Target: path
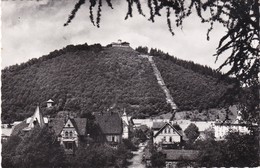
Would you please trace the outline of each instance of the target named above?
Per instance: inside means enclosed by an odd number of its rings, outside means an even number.
[[[159,70],[158,69],[154,61],[152,56],[144,55],[140,55],[141,57],[146,58],[147,58],[151,65],[154,72],[154,74],[156,77],[158,83],[164,92],[166,96],[166,102],[170,104],[172,109],[175,110],[177,109],[177,105],[175,104],[171,95],[170,92],[166,86],[164,81]]]
[[[138,151],[134,151],[133,154],[134,155],[132,159],[128,161],[132,163],[132,164],[127,167],[129,168],[143,168],[147,167],[144,165],[146,164],[142,162],[143,153],[144,153],[143,151],[145,147],[145,145],[142,146],[142,145],[139,146],[139,150]]]

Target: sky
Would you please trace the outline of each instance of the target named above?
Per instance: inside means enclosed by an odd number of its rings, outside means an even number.
[[[119,39],[129,42],[131,47],[135,48],[139,46],[146,46],[150,48],[158,48],[178,58],[209,66],[215,69],[226,59],[223,55],[215,64],[215,57],[212,56],[216,51],[219,39],[225,34],[225,29],[220,25],[216,25],[210,36],[210,41],[207,41],[206,36],[209,25],[201,23],[197,16],[193,15],[185,20],[182,29],[172,26],[176,35],[172,36],[167,27],[166,17],[156,17],[154,23],[148,21],[149,13],[144,3],[143,6],[146,17],[139,15],[134,7],[134,17],[127,20],[124,19],[127,11],[127,3],[120,1],[112,1],[115,9],[110,9],[105,3],[103,4],[100,28],[94,27],[90,21],[89,16],[89,4],[87,3],[80,8],[74,20],[66,27],[63,26],[75,4],[76,1],[64,0],[38,0],[10,1],[2,1],[1,6],[2,11],[1,18],[1,32],[2,36],[1,43],[1,65],[2,69],[8,66],[25,62],[33,58],[38,58],[55,50],[60,49],[70,44],[82,44],[86,43],[90,44],[99,43],[104,46]]]

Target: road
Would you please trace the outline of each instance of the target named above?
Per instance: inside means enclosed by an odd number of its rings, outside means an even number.
[[[145,168],[145,164],[142,162],[143,150],[145,147],[145,145],[141,145],[140,144],[139,149],[138,151],[134,151],[133,154],[134,155],[132,159],[128,161],[132,163],[129,167],[128,165],[128,168]]]

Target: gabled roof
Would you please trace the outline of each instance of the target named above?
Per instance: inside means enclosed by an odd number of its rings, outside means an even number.
[[[86,129],[87,119],[85,118],[74,118],[73,117],[72,122],[76,124],[76,126],[75,126],[77,131],[79,135],[85,135],[86,131]]]
[[[122,122],[121,118],[120,118],[118,113],[112,112],[107,112],[105,113],[94,113],[96,121],[98,124],[103,134],[122,134]]]
[[[86,127],[87,119],[85,118],[71,118],[69,119],[65,122],[64,118],[52,118],[51,120],[50,118],[49,126],[53,128],[52,129],[56,132],[55,133],[57,136],[60,135],[60,134],[68,120],[70,120],[75,128],[78,134],[81,135],[85,135],[86,131]]]
[[[178,135],[182,136],[181,129],[178,125],[173,125],[167,122],[166,123],[162,122],[158,123],[154,122],[156,123],[152,123],[154,124],[153,127],[154,130],[160,130],[153,136],[155,137],[160,133],[163,131],[166,126],[170,126]]]
[[[164,122],[154,122],[152,126],[152,129],[155,130],[159,130],[167,124]]]
[[[50,98],[49,100],[45,102],[49,103],[53,103],[55,102],[51,99]]]
[[[45,123],[44,124],[44,120],[42,114],[41,114],[39,106],[37,106],[35,112],[31,118],[31,120],[28,126],[28,129],[30,129],[34,127],[35,122],[38,122],[39,126],[42,127],[43,127]]]
[[[61,132],[65,124],[65,122],[63,118],[51,118],[49,121],[48,125],[54,130],[56,136],[58,136]]]
[[[20,123],[14,126],[13,130],[11,134],[11,135],[15,135],[19,134],[20,131],[25,130],[23,131],[28,131],[32,129],[34,126],[36,121],[37,123],[40,127],[43,127],[45,124],[44,119],[40,111],[39,105],[38,107],[37,105],[34,115],[26,119]]]

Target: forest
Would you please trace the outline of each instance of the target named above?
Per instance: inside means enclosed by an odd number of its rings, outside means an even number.
[[[103,47],[99,44],[90,45],[85,44],[81,45],[70,45],[62,49],[53,51],[49,54],[37,59],[33,59],[25,63],[8,67],[2,70],[2,121],[6,123],[18,120],[22,120],[32,115],[38,102],[44,114],[54,118],[59,111],[70,111],[79,116],[94,112],[106,111],[113,108],[121,110],[126,107],[128,113],[137,118],[143,118],[160,114],[171,112],[170,106],[166,103],[164,94],[157,82],[151,66],[146,58],[139,57],[140,51],[127,48]],[[179,111],[183,110],[204,109],[222,106],[220,101],[228,85],[228,81],[222,81],[218,80],[221,75],[208,67],[192,64],[188,61],[180,60],[166,54],[159,54],[151,50],[155,56],[154,59],[171,93]],[[51,98],[55,103],[54,107],[50,109],[46,109],[46,101]]]

